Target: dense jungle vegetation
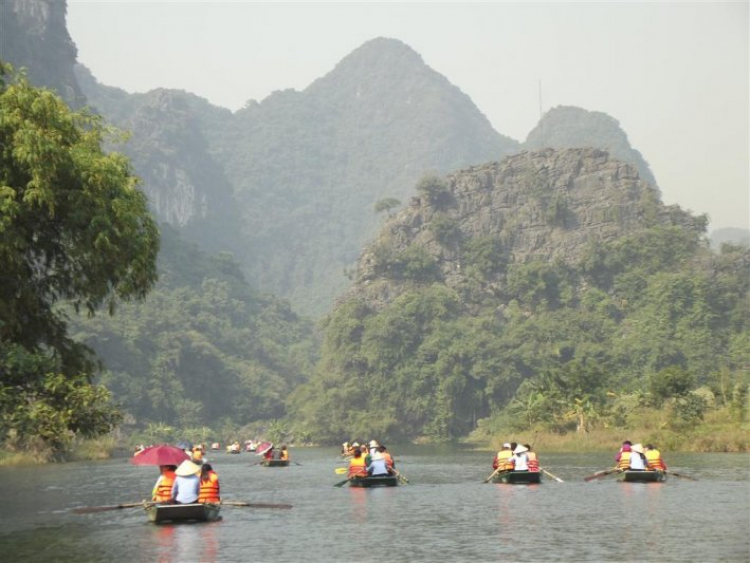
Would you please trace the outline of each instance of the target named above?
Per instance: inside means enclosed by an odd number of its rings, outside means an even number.
[[[653,429],[684,431],[708,419],[741,425],[747,418],[750,333],[748,322],[748,248],[724,245],[718,255],[711,252],[701,234],[676,227],[651,227],[607,244],[592,244],[580,263],[509,263],[499,239],[470,240],[464,244],[466,282],[451,289],[435,277],[439,270],[427,253],[411,251],[390,274],[408,282],[409,289],[379,312],[355,296],[338,307],[326,322],[321,362],[313,381],[297,389],[291,398],[291,415],[304,435],[332,443],[350,437],[377,435],[389,441],[422,439],[453,440],[474,432],[479,441],[535,428],[552,433],[585,432],[605,428],[640,428],[647,420]]]

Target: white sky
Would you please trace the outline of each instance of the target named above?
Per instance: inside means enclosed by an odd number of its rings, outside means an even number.
[[[748,0],[736,2],[340,2],[160,1],[68,0],[68,29],[79,50],[78,57],[102,83],[138,93],[159,87],[184,89],[234,111],[251,99],[261,101],[273,91],[289,88],[300,90],[330,71],[344,57],[370,39],[381,36],[399,39],[417,51],[427,64],[468,94],[498,132],[522,141],[539,120],[539,80],[544,111],[558,105],[572,105],[606,113],[618,120],[632,144],[649,162],[667,204],[676,203],[696,213],[709,213],[711,230],[723,227],[750,227],[750,13]]]

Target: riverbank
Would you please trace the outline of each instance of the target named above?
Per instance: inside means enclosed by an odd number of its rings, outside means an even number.
[[[64,452],[57,454],[48,449],[42,448],[30,451],[14,451],[0,450],[0,466],[16,466],[37,465],[49,463],[77,461],[103,460],[112,457],[113,452],[118,449],[118,440],[113,436],[106,436],[93,439],[76,439],[69,449]]]
[[[509,431],[507,435],[495,435],[489,436],[484,432],[475,432],[464,442],[479,449],[499,450],[504,442],[512,441],[532,445],[535,450],[539,451],[559,453],[584,453],[617,450],[625,439],[634,443],[655,444],[662,452],[671,451],[702,453],[750,453],[750,423],[736,424],[707,421],[702,424],[683,429],[656,428],[650,427],[612,428],[595,429],[585,433],[570,432],[566,433],[551,432],[543,429],[518,432]]]

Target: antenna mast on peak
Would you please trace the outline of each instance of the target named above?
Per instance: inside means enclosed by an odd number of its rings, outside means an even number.
[[[541,79],[538,80],[539,101],[539,105],[540,119],[541,119],[543,115],[542,106],[542,94]]]

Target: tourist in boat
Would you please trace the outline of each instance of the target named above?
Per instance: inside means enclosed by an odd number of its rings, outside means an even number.
[[[370,459],[367,465],[367,474],[374,477],[381,476],[386,476],[391,474],[391,473],[386,462],[386,458],[375,448],[375,452],[371,454]]]
[[[527,454],[528,450],[525,446],[519,444],[513,451],[513,455],[511,461],[513,464],[513,471],[528,471],[528,458]]]
[[[274,450],[275,452],[273,445],[272,445],[262,454],[265,461],[266,460],[270,460],[274,459]]]
[[[201,467],[189,460],[184,460],[175,472],[176,477],[172,488],[171,497],[172,501],[178,504],[191,504],[198,501],[200,489],[200,481]]]
[[[348,479],[360,478],[367,477],[368,473],[364,457],[360,449],[355,449],[347,472]]]
[[[203,463],[201,470],[198,503],[212,503],[217,504],[221,502],[220,495],[220,487],[218,475],[209,463]]]
[[[169,502],[171,499],[172,488],[176,477],[175,472],[177,468],[175,465],[160,465],[160,475],[152,491],[152,500],[156,502]]]
[[[282,445],[280,449],[279,455],[279,459],[284,461],[288,461],[290,459],[289,457],[289,453],[286,445]]]
[[[627,453],[627,461],[629,464],[629,460],[632,444],[629,440],[625,440],[622,444],[620,449],[615,457],[615,461],[619,469],[620,465],[623,454]]]
[[[530,444],[524,444],[527,450],[526,454],[527,456],[527,460],[528,470],[532,472],[540,472],[540,467],[537,455],[536,453],[532,451]]]
[[[385,445],[382,444],[378,447],[378,451],[382,454],[386,461],[386,464],[388,468],[389,472],[393,472],[393,469],[395,469],[395,463],[391,455],[387,450]]]
[[[203,460],[203,453],[204,455],[203,449],[201,445],[200,445],[193,447],[192,454],[192,458],[193,462],[199,465],[202,464]]]
[[[667,467],[665,463],[662,458],[660,451],[652,444],[645,445],[645,455],[648,469],[651,470],[666,471]]]
[[[644,450],[642,444],[636,444],[631,447],[630,464],[630,470],[646,470],[647,466],[647,461]]]
[[[369,445],[369,452],[370,456],[372,456],[377,452],[379,445],[377,441],[375,440],[370,440]]]
[[[511,443],[504,443],[501,450],[497,452],[496,456],[493,460],[492,466],[494,470],[501,469],[501,470],[512,469],[513,467],[510,461],[513,455],[513,451],[511,448]]]

